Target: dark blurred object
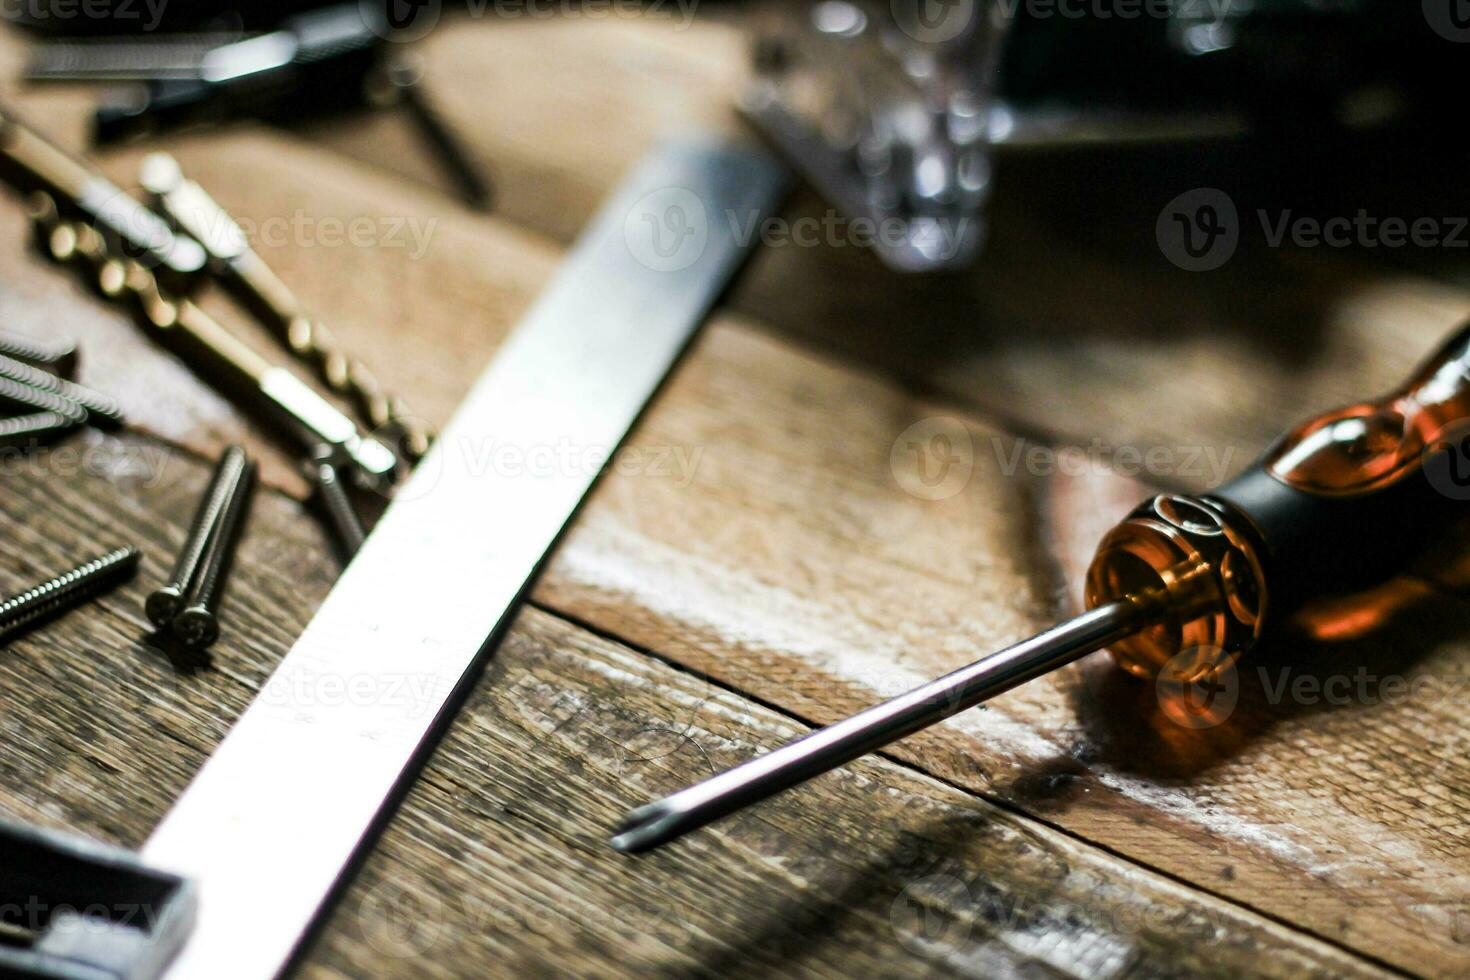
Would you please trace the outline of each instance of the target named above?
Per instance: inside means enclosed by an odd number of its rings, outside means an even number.
[[[112,142],[145,132],[242,115],[274,117],[333,113],[365,104],[365,80],[380,62],[380,47],[389,32],[385,24],[364,17],[357,3],[347,3],[291,17],[275,30],[234,40],[202,51],[193,70],[182,69],[166,38],[122,41],[123,47],[137,50],[132,60],[142,65],[149,50],[164,56],[158,70],[150,71],[145,64],[122,77],[107,70],[90,74],[80,65],[56,80],[134,78],[140,84],[124,91],[122,97],[100,107],[95,118],[98,143]],[[47,80],[47,47],[41,46],[27,78],[37,81]]]
[[[1062,104],[1131,112],[1247,113],[1253,125],[1293,116],[1325,125],[1378,121],[1392,114],[1446,106],[1465,53],[1452,39],[1437,32],[1423,5],[1395,0],[1172,0],[1151,5],[1169,10],[1168,16],[1027,18],[1023,2],[1003,63],[999,95],[1014,106]],[[1123,5],[1129,0],[1089,0],[1085,9]],[[1459,0],[1444,0],[1447,11]]]
[[[399,44],[388,17],[371,4],[347,1],[289,16],[265,32],[219,29],[183,34],[139,33],[44,42],[35,46],[26,79],[35,82],[130,82],[96,110],[94,138],[101,145],[154,132],[245,117],[286,124],[367,107],[402,107],[466,204],[487,211],[493,198],[490,180],[437,112],[422,90],[423,64]]]
[[[923,271],[967,265],[984,239],[983,207],[992,189],[991,148],[996,145],[1040,145],[1259,137],[1324,146],[1341,135],[1419,120],[1442,121],[1449,111],[1469,30],[1451,19],[1449,1],[1441,24],[1426,5],[1392,0],[824,0],[770,5],[756,25],[756,77],[745,110],[838,209],[877,225],[876,250],[895,269]]]
[[[0,821],[0,850],[6,857],[0,864],[0,893],[7,897],[6,916],[0,920],[0,977],[78,980],[151,980],[161,975],[194,928],[198,890],[192,881],[146,868],[134,854],[92,840],[4,819]]]
[[[85,4],[64,0],[33,0],[24,4],[5,5],[2,16],[30,30],[58,36],[94,36],[194,31],[241,31],[269,29],[291,15],[327,5],[321,0],[248,0],[191,0],[185,3],[173,3],[166,0],[90,0]]]

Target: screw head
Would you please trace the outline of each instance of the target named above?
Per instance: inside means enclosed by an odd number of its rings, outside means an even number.
[[[173,585],[168,585],[152,592],[145,601],[144,612],[151,623],[160,630],[168,627],[173,621],[178,613],[183,598],[181,589]]]
[[[211,645],[217,640],[220,631],[218,621],[211,611],[201,606],[193,606],[181,611],[173,621],[173,630],[176,637],[187,646],[197,649],[202,649]]]

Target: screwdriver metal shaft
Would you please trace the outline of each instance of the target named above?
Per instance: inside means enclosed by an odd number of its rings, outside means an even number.
[[[614,847],[629,854],[650,850],[744,807],[835,768],[1139,631],[1153,621],[1159,606],[1158,598],[1133,595],[1108,603],[904,694],[797,740],[756,759],[630,813],[611,840]]]

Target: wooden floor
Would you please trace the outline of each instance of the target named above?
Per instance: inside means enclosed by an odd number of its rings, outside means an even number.
[[[1168,264],[1152,239],[1162,203],[1196,185],[1290,201],[1305,188],[1390,214],[1440,214],[1462,167],[1401,182],[1387,203],[1339,178],[1244,177],[1233,149],[1009,152],[1002,156],[992,242],[978,270],[939,281],[898,277],[852,246],[765,247],[632,438],[641,460],[601,482],[464,711],[307,958],[308,977],[543,975],[1062,976],[1470,974],[1470,601],[1453,567],[1408,581],[1417,603],[1372,634],[1327,640],[1294,630],[1240,671],[1240,705],[1225,725],[1195,732],[1164,718],[1151,688],[1125,679],[1100,654],[641,860],[612,853],[606,833],[623,811],[996,648],[1076,609],[1077,583],[1098,534],[1151,486],[1206,488],[1242,466],[1294,417],[1387,388],[1470,310],[1464,259],[1267,248],[1255,233],[1223,270],[1190,274]],[[122,436],[87,435],[0,469],[0,590],[9,591],[119,542],[148,553],[136,582],[7,647],[0,658],[0,811],[137,847],[269,675],[329,589],[337,569],[287,456],[128,322],[30,253],[19,202],[0,198],[0,324],[82,338],[85,380],[118,396],[135,424]],[[266,258],[419,413],[442,424],[609,188],[661,135],[738,126],[727,107],[746,70],[741,33],[712,21],[527,20],[446,24],[422,42],[431,93],[498,180],[499,209],[489,217],[459,209],[405,121],[385,112],[282,131],[246,126],[162,141],[224,205],[259,228]],[[227,605],[228,626],[209,670],[181,670],[150,643],[140,600],[166,573],[215,455],[230,440],[248,441],[263,459],[269,489],[258,498]],[[3,95],[59,139],[81,147],[89,102],[82,92],[15,88],[20,43],[0,38]],[[918,492],[910,436],[948,433],[966,471],[948,496]],[[1369,694],[1338,703],[1277,697],[1280,677],[1370,676]],[[1139,474],[1053,463],[1122,449],[1155,461]],[[324,222],[370,221],[373,245],[330,244]],[[141,148],[107,155],[106,169],[131,185]],[[800,192],[787,214],[822,217],[826,205]],[[1387,677],[1404,678],[1409,697],[1375,696]]]

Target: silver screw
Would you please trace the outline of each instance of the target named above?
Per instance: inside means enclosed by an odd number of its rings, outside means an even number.
[[[37,412],[51,412],[65,417],[78,425],[84,424],[87,419],[86,410],[71,400],[55,393],[40,390],[4,377],[0,377],[0,408],[8,409],[17,414],[29,414]]]
[[[76,343],[69,339],[45,340],[19,334],[6,330],[0,330],[0,354],[45,370],[61,377],[71,378],[75,370],[77,358]]]
[[[366,531],[350,497],[331,447],[325,446],[319,448],[312,461],[307,464],[307,474],[314,484],[318,503],[335,533],[340,554],[344,562],[351,559],[364,543]]]
[[[89,422],[101,428],[116,430],[122,427],[124,420],[120,407],[114,399],[107,395],[66,380],[17,360],[0,354],[0,377],[43,391],[52,393],[78,404],[87,412]]]
[[[115,550],[0,603],[0,642],[4,642],[48,616],[71,608],[106,585],[114,584],[132,575],[142,555],[136,548],[128,546]]]
[[[0,447],[24,447],[55,437],[76,427],[75,420],[52,412],[39,412],[0,420]]]

